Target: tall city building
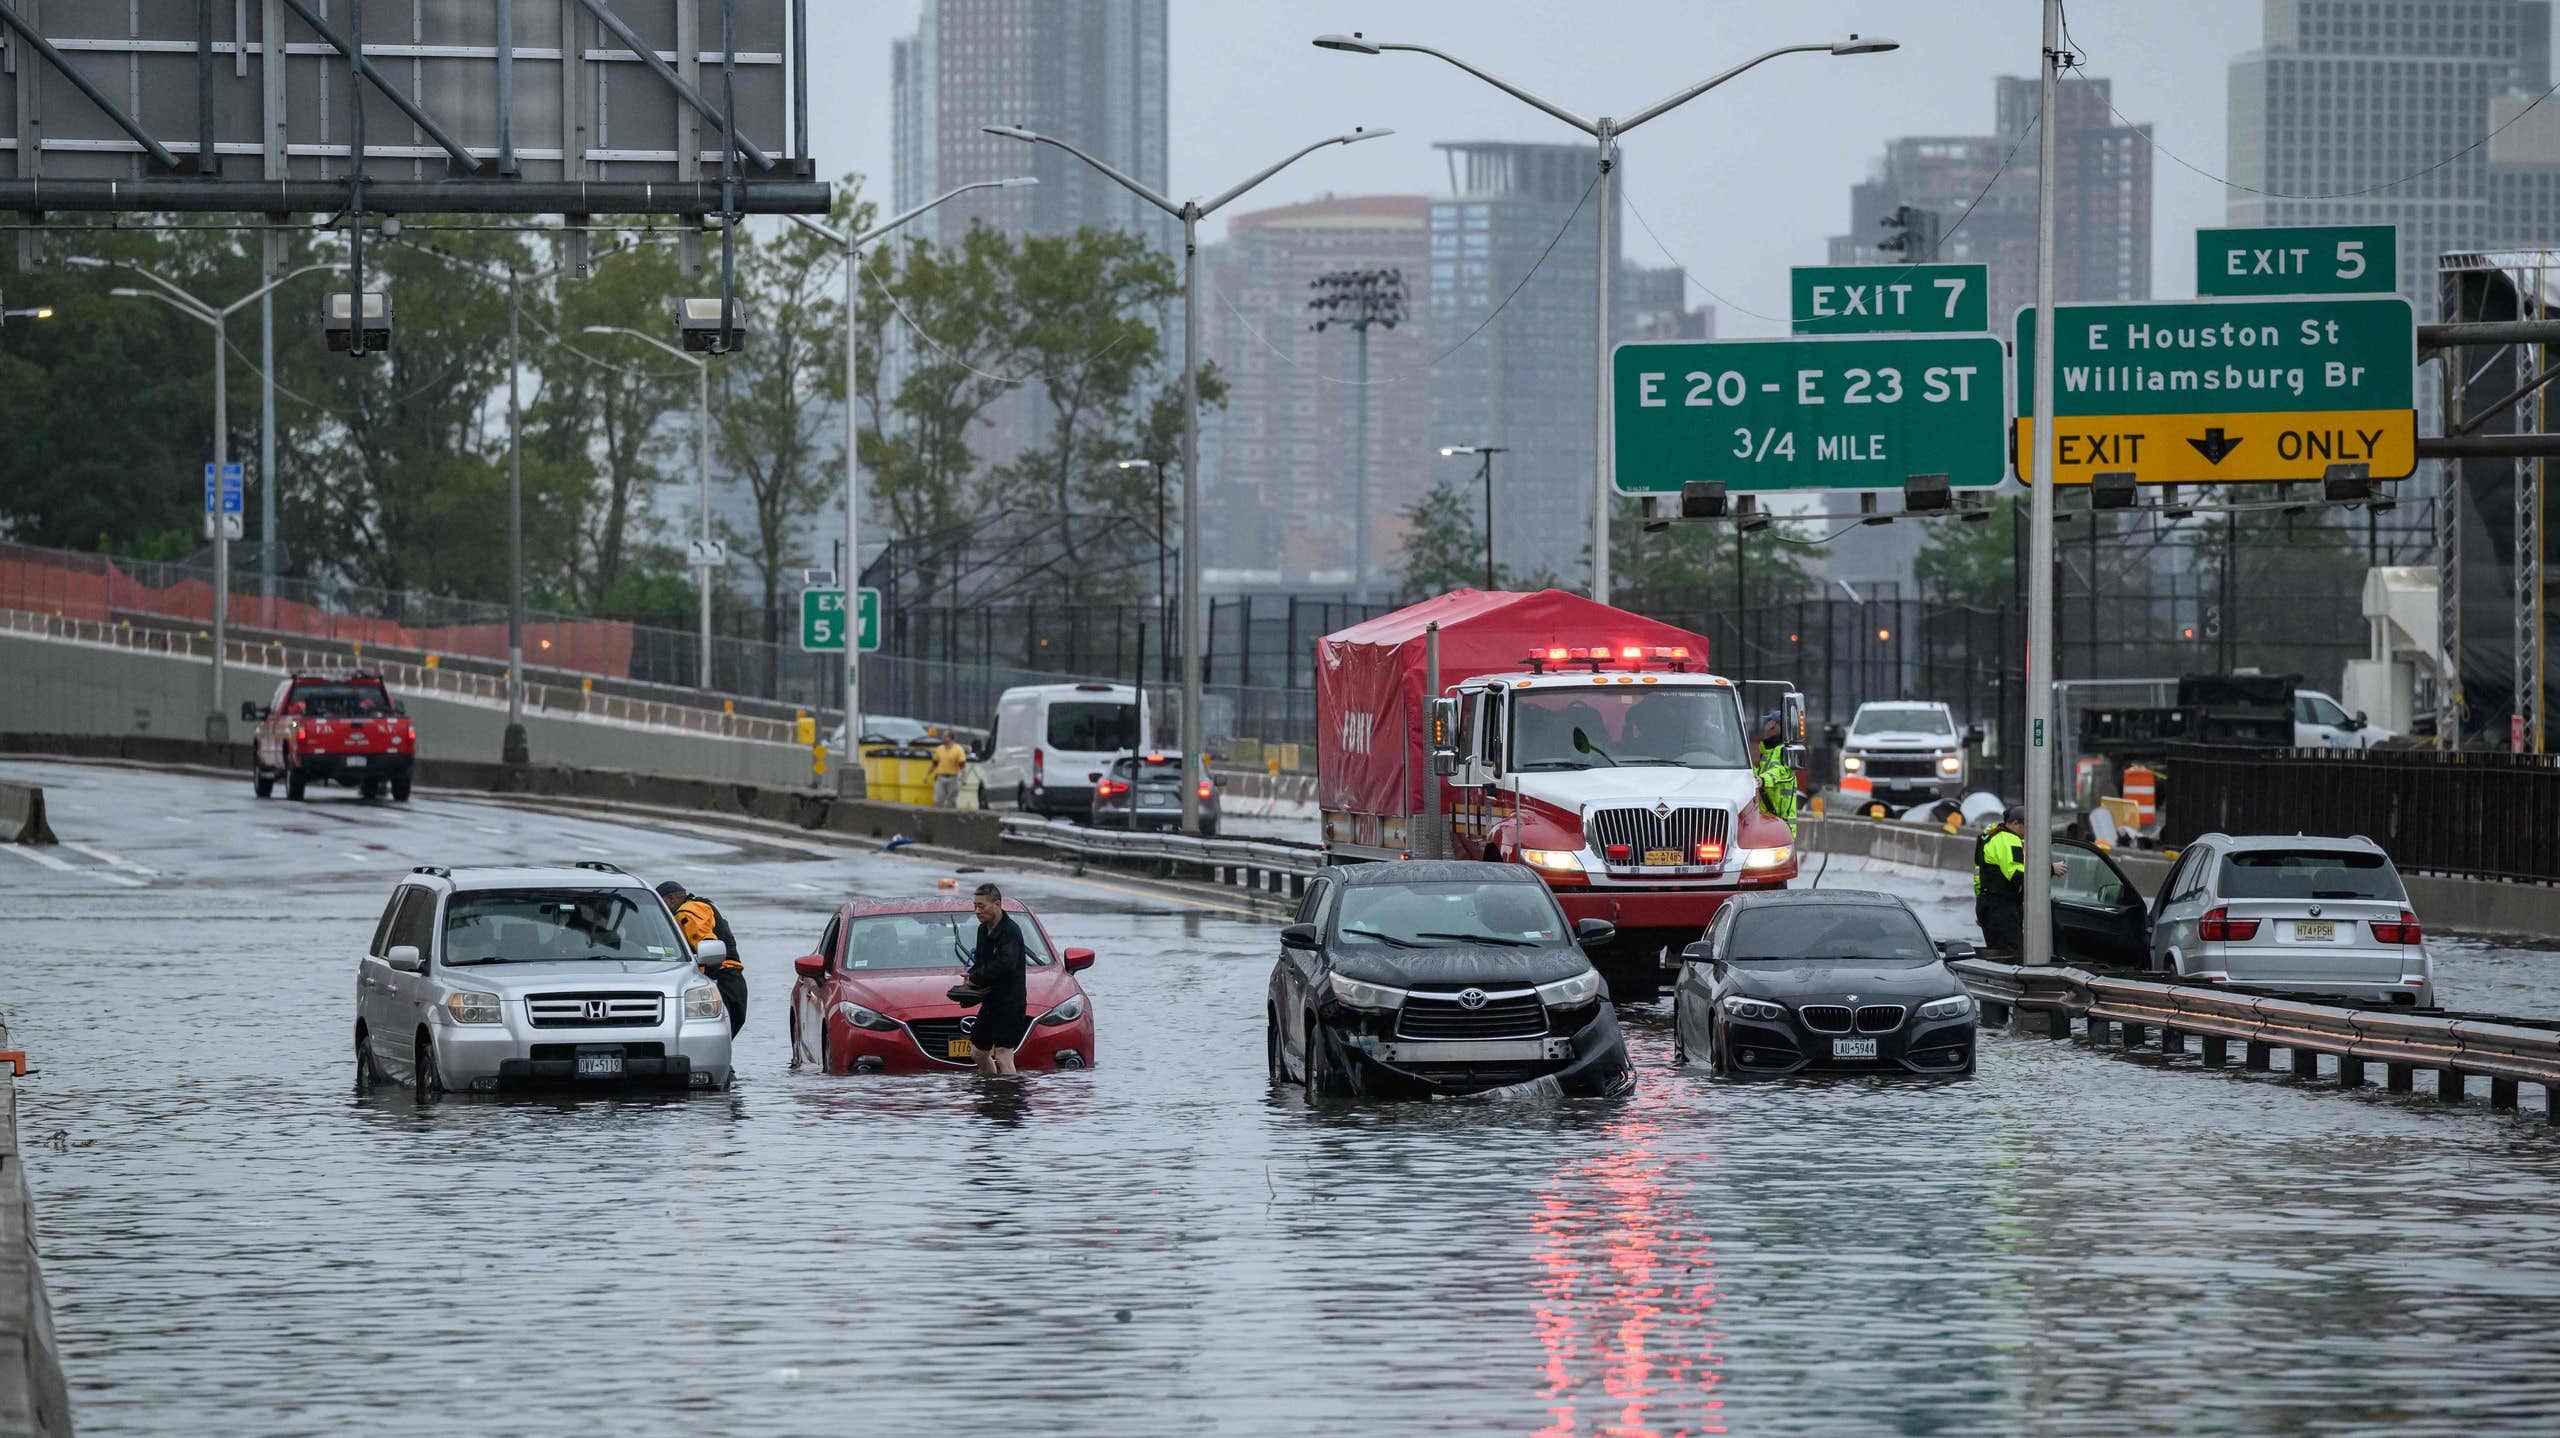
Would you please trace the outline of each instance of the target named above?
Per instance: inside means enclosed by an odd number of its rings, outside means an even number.
[[[1404,515],[1430,487],[1437,462],[1429,412],[1429,198],[1385,195],[1325,199],[1244,213],[1229,221],[1226,239],[1204,255],[1203,345],[1229,385],[1226,405],[1204,420],[1205,544],[1226,578],[1239,585],[1350,591],[1360,489],[1357,443],[1365,407],[1368,444],[1368,570],[1374,597],[1392,593]],[[1339,326],[1316,333],[1308,304],[1322,275],[1365,268],[1401,271],[1406,317],[1393,329],[1373,325],[1368,334],[1370,384],[1356,382],[1356,333]]]
[[[983,134],[985,124],[1015,124],[1066,140],[1161,192],[1168,184],[1167,0],[923,0],[916,33],[892,43],[893,209],[907,209],[959,184],[1026,174],[1038,177],[1037,187],[977,193],[957,200],[918,222],[939,243],[949,243],[981,220],[1013,234],[1063,235],[1084,227],[1142,232],[1170,253],[1178,243],[1178,227],[1172,219],[1058,149]]]
[[[2550,7],[2546,0],[2265,0],[2263,44],[2230,64],[2229,177],[2236,183],[2227,208],[2232,225],[2387,223],[2399,226],[2399,285],[2427,317],[2435,313],[2436,259],[2442,252],[2515,242],[2549,223],[2551,188],[2534,173],[2552,168],[2551,132],[2527,121],[2483,147],[2481,137],[2550,86]]]
[[[2038,82],[2032,78],[2000,77],[1996,81],[1994,134],[1982,136],[1918,136],[1892,140],[1871,177],[1852,188],[1849,233],[1831,237],[1828,258],[1834,264],[1897,262],[1906,256],[1877,248],[1891,233],[1884,221],[1902,205],[1924,210],[1947,235],[1935,258],[1986,264],[1991,323],[1996,333],[2007,334],[2015,311],[2034,302],[2039,149],[2032,128],[2038,105]],[[2059,88],[2061,122],[2057,132],[2056,291],[2063,301],[2150,299],[2153,152],[2147,125],[2129,126],[2116,119],[2106,79],[2073,77]]]
[[[1502,445],[1495,467],[1494,536],[1497,563],[1509,579],[1545,574],[1570,587],[1588,578],[1593,484],[1597,216],[1593,205],[1594,151],[1588,145],[1471,141],[1436,144],[1446,155],[1451,194],[1433,201],[1430,214],[1429,316],[1433,355],[1443,355],[1431,373],[1433,445]],[[1711,336],[1713,312],[1684,307],[1685,278],[1678,269],[1646,270],[1614,257],[1612,338]],[[1613,215],[1612,235],[1624,235],[1623,215]],[[1623,179],[1628,161],[1621,152],[1615,172]]]

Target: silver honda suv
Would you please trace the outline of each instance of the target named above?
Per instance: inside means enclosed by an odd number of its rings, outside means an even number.
[[[657,893],[612,865],[584,863],[571,867],[417,868],[399,882],[359,966],[354,1044],[359,1084],[388,1080],[410,1083],[422,1097],[535,1083],[643,1083],[720,1090],[732,1081],[731,1028],[717,989],[695,966],[725,953],[714,940],[694,954]]]

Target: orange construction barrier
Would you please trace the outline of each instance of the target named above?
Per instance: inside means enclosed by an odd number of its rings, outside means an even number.
[[[2134,765],[2126,767],[2122,776],[2122,793],[2124,798],[2134,804],[2139,817],[2138,827],[2148,832],[2157,823],[2156,790],[2156,774],[2145,766]]]

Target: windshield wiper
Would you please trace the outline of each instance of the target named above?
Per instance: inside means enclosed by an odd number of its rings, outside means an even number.
[[[1476,943],[1483,943],[1509,947],[1542,947],[1535,941],[1498,935],[1429,931],[1417,932],[1417,937],[1454,940]]]
[[[1577,771],[1590,769],[1598,766],[1565,759],[1546,759],[1518,764],[1514,767],[1521,772],[1565,770]]]
[[[1397,947],[1407,949],[1420,948],[1425,946],[1373,929],[1345,925],[1342,929],[1343,933],[1374,937]]]

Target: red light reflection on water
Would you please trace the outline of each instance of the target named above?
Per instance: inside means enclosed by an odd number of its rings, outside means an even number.
[[[1542,1394],[1550,1420],[1538,1438],[1591,1434],[1620,1438],[1671,1438],[1724,1433],[1714,1310],[1718,1298],[1711,1237],[1689,1208],[1687,1184],[1669,1176],[1673,1161],[1657,1149],[1661,1126],[1655,1119],[1632,1117],[1608,1127],[1602,1154],[1564,1165],[1545,1184],[1531,1225],[1541,1242],[1533,1257],[1543,1270],[1535,1321],[1545,1353]]]

